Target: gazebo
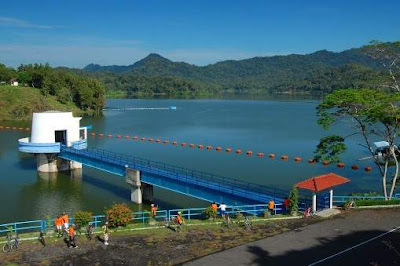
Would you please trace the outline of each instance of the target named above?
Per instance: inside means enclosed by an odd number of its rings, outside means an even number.
[[[313,177],[297,183],[295,186],[298,188],[306,189],[313,192],[312,203],[312,210],[314,213],[317,209],[317,200],[316,193],[326,189],[331,188],[329,192],[329,208],[332,208],[333,191],[332,187],[340,185],[351,181],[351,180],[341,176],[334,173],[328,173],[323,175]]]

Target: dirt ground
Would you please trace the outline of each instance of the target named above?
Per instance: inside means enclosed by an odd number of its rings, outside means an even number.
[[[19,251],[14,253],[0,254],[0,265],[11,265],[15,264],[22,265],[172,265],[179,264],[223,250],[287,231],[302,227],[322,220],[317,218],[310,218],[306,220],[299,219],[268,222],[264,221],[255,223],[248,229],[234,224],[230,229],[221,225],[191,226],[184,226],[179,233],[167,228],[163,228],[140,231],[117,232],[111,233],[109,246],[105,246],[99,238],[89,241],[83,236],[77,238],[78,248],[68,248],[66,243],[61,239],[47,238],[45,247],[38,241],[25,241],[21,242]]]

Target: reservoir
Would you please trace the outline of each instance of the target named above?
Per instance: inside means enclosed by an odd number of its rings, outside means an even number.
[[[335,193],[340,195],[357,192],[381,191],[381,179],[371,160],[358,160],[369,155],[362,145],[362,138],[356,135],[346,139],[348,149],[342,157],[346,167],[340,169],[334,165],[324,166],[319,163],[309,164],[320,138],[332,134],[350,135],[356,130],[350,120],[335,125],[330,131],[324,131],[316,122],[316,108],[318,100],[280,99],[251,100],[235,99],[224,100],[216,99],[185,100],[181,99],[115,99],[107,100],[107,106],[102,116],[81,119],[81,126],[92,125],[92,129],[89,133],[88,146],[103,149],[219,175],[243,180],[254,183],[289,190],[297,182],[316,175],[333,172],[351,179],[351,182],[335,189]],[[125,202],[135,210],[149,209],[148,204],[138,205],[130,203],[130,189],[124,178],[83,166],[82,175],[72,173],[38,174],[36,170],[36,159],[31,155],[18,152],[18,139],[29,136],[29,132],[2,129],[0,133],[0,199],[2,203],[0,207],[0,223],[33,219],[39,219],[65,212],[72,214],[79,210],[91,211],[95,214],[103,214],[105,208],[115,203]],[[209,203],[160,189],[154,188],[155,203],[162,209],[207,206]],[[133,140],[133,136],[162,140],[161,143]],[[29,127],[29,123],[2,122],[2,124]],[[198,144],[214,146],[214,150],[198,149]],[[351,169],[352,164],[358,164],[361,169],[356,171]],[[372,166],[373,170],[367,173],[363,170],[365,166]],[[296,156],[302,157],[302,162],[293,162]],[[256,157],[257,152],[263,152],[266,157]],[[268,153],[273,153],[277,156],[273,159],[268,158]],[[280,159],[281,155],[286,155],[290,158],[284,161]],[[248,150],[254,151],[252,156],[245,155]],[[182,141],[188,143],[186,147],[179,146]],[[222,152],[215,151],[216,146],[222,147]],[[226,153],[225,148],[232,148],[232,153]],[[243,150],[241,155],[235,154],[237,149]],[[96,132],[96,137],[90,137],[90,132]],[[97,137],[98,133],[103,133],[105,137],[101,138]],[[178,141],[178,146],[171,145],[172,141]],[[189,143],[197,144],[195,148],[190,148]],[[122,139],[114,138],[118,134],[122,134]],[[107,134],[112,134],[113,138],[107,138]],[[163,144],[164,140],[168,140],[169,144]]]

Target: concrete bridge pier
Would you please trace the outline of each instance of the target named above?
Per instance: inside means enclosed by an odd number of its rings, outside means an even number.
[[[141,182],[140,173],[140,171],[134,169],[126,168],[126,182],[131,185],[131,201],[137,204],[142,204],[143,201],[153,201],[153,186],[148,184],[144,183]]]
[[[66,160],[57,157],[57,154],[53,153],[36,153],[35,155],[37,159],[37,168],[38,172],[52,173],[55,172],[72,170],[76,169],[80,169],[82,168],[82,164],[78,162]]]

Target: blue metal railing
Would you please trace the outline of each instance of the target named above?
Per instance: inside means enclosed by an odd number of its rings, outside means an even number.
[[[54,218],[50,218],[43,220],[36,220],[19,222],[0,224],[0,233],[7,233],[11,231],[7,228],[12,228],[12,231],[17,233],[46,231],[48,229],[54,227]],[[162,210],[156,211],[155,219],[159,221],[169,220],[171,217],[175,217],[179,211],[181,212],[183,217],[188,220],[197,219],[205,219],[205,212],[206,208],[189,208],[187,209],[180,209]],[[226,213],[230,215],[234,215],[237,213],[241,213],[246,215],[259,216],[264,214],[267,209],[265,204],[255,204],[257,205],[227,206]],[[133,212],[132,223],[138,223],[145,224],[152,218],[150,211],[144,211],[142,212]],[[106,215],[93,215],[91,225],[92,223],[96,229],[97,228],[104,224],[106,220]],[[286,210],[284,209],[283,204],[276,203],[273,212],[275,214],[285,214]],[[298,205],[300,211],[305,210],[302,203]],[[68,218],[71,225],[74,221],[73,217]]]
[[[288,191],[251,183],[244,181],[226,177],[206,173],[181,167],[171,165],[159,162],[138,158],[132,156],[119,154],[114,152],[94,148],[78,150],[70,147],[62,146],[61,149],[60,157],[68,159],[74,159],[82,162],[87,158],[120,167],[114,171],[122,172],[121,169],[127,167],[147,173],[158,175],[186,183],[208,188],[214,190],[263,202],[273,199],[277,202],[281,202],[284,197],[288,196]]]
[[[348,201],[355,200],[385,200],[385,197],[383,196],[335,196],[334,194],[333,199],[333,204],[342,204]],[[393,199],[398,199],[400,198],[400,194],[394,194]]]

